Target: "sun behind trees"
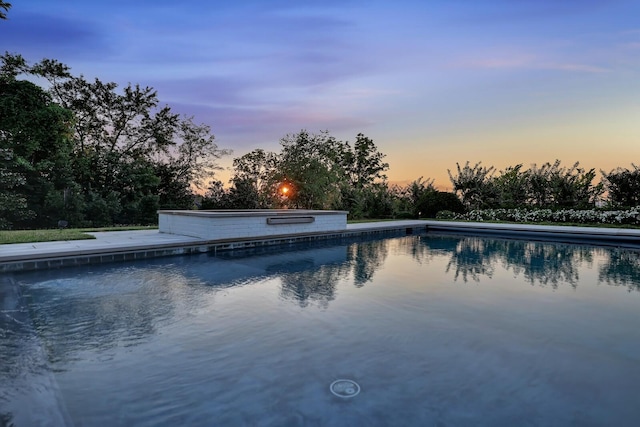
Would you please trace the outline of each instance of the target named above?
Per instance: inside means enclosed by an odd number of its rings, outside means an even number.
[[[465,208],[453,193],[438,191],[433,185],[433,181],[420,178],[406,186],[390,185],[385,174],[390,166],[384,161],[385,155],[379,151],[373,140],[361,133],[357,135],[353,144],[348,141],[339,141],[327,131],[314,134],[302,129],[299,133],[286,135],[280,142],[281,151],[277,153],[257,149],[234,160],[234,173],[230,181],[232,185],[227,190],[221,181],[212,181],[202,201],[201,209],[257,209],[280,208],[333,209],[349,211],[349,219],[377,219],[434,217],[441,209],[461,214]]]
[[[380,201],[380,193],[389,191],[384,173],[390,166],[383,161],[385,155],[379,152],[373,141],[362,134],[358,134],[354,143],[339,141],[327,131],[314,134],[302,129],[299,133],[286,135],[280,142],[282,148],[279,153],[267,152],[259,148],[234,160],[234,173],[231,179],[231,188],[225,191],[220,181],[213,181],[202,202],[202,208],[220,209],[231,208],[277,208],[336,209],[349,210],[352,217],[372,216],[377,217],[391,216],[394,210],[391,199]]]

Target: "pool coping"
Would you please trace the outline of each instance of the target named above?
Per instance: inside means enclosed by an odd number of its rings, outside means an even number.
[[[640,229],[634,229],[493,223],[420,220],[399,220],[391,221],[348,224],[346,229],[330,231],[228,239],[207,240],[186,236],[170,235],[154,230],[103,232],[92,233],[97,239],[89,240],[0,245],[0,273],[29,271],[101,263],[133,260],[165,256],[224,251],[322,240],[351,238],[380,234],[407,234],[421,232],[429,232],[468,235],[490,235],[496,237],[552,241],[556,242],[602,244],[631,249],[640,249]]]
[[[161,233],[157,230],[147,230],[103,232],[89,233],[95,236],[95,240],[86,240],[0,245],[0,273],[38,270],[110,262],[124,261],[175,255],[180,255],[223,251],[333,239],[339,239],[378,234],[403,234],[426,231],[426,222],[419,220],[403,220],[397,221],[351,224],[345,229],[329,231],[274,235],[242,238],[207,240],[189,236],[183,236]]]
[[[433,231],[462,232],[470,232],[482,234],[500,235],[506,237],[535,237],[543,239],[558,239],[562,241],[590,241],[600,243],[607,243],[616,245],[628,243],[640,245],[640,229],[595,227],[541,225],[501,223],[469,222],[445,221],[426,221],[428,230]]]

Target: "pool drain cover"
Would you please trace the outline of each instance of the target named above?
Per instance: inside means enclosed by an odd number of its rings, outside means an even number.
[[[343,398],[349,398],[354,397],[360,393],[360,387],[355,381],[347,379],[339,379],[330,384],[330,391],[336,396]]]

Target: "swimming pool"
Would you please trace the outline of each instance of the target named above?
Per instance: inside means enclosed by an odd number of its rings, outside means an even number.
[[[0,425],[162,426],[401,425],[636,425],[640,415],[640,253],[612,248],[430,234],[358,241],[339,241],[182,257],[10,275],[0,278]],[[360,388],[357,395],[342,384],[343,396],[333,394],[330,385],[338,380],[351,380]]]

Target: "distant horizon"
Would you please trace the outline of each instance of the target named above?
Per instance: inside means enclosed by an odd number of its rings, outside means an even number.
[[[452,167],[446,168],[444,169],[446,180],[439,182],[430,176],[422,175],[413,178],[401,180],[387,179],[386,181],[389,186],[396,185],[400,187],[405,187],[409,185],[413,182],[421,178],[423,182],[427,182],[433,179],[435,188],[440,191],[453,192],[453,186],[449,178],[447,170],[448,168],[453,174],[456,167],[455,162]],[[222,182],[225,188],[231,187],[229,181],[232,176],[232,170],[230,168],[221,171],[217,171],[211,180],[217,180]],[[602,179],[601,169],[595,168],[596,176],[593,183],[599,183]],[[495,175],[499,175],[501,171],[510,166],[515,166],[518,164],[510,164],[502,168],[495,168]],[[560,167],[571,167],[576,162],[562,162]],[[194,187],[194,191],[198,194],[203,194],[207,188],[198,189]],[[632,169],[632,163],[628,165],[623,165],[618,167]],[[489,167],[494,165],[488,163],[482,162],[482,165]],[[527,170],[530,166],[523,164],[523,170]],[[588,171],[592,168],[586,168],[580,163],[580,167]],[[603,171],[608,173],[617,168],[617,167]],[[556,159],[548,162],[553,164]],[[465,162],[459,162],[463,167]],[[232,154],[229,158],[236,158]],[[536,164],[540,166],[546,162]],[[470,162],[471,167],[475,164]]]
[[[452,192],[453,186],[449,178],[448,171],[449,169],[455,177],[457,170],[455,161],[452,166],[444,168],[444,177],[441,183],[433,177],[424,174],[413,178],[404,179],[400,180],[388,178],[387,182],[389,186],[396,185],[403,187],[409,185],[413,182],[421,178],[423,182],[430,182],[432,179],[434,187],[438,190]],[[594,169],[596,173],[594,183],[600,182],[602,178],[602,171],[608,173],[618,168],[627,169],[633,169],[633,164],[640,167],[640,164],[631,161],[629,164],[615,166],[609,169],[593,167],[586,167],[580,162],[579,167],[587,171]],[[470,160],[469,165],[473,167],[476,163],[480,163],[484,167],[494,167],[494,176],[499,175],[504,170],[509,167],[514,167],[522,163],[522,171],[530,169],[535,163],[526,164],[521,162],[517,163],[507,164],[502,167],[498,167],[494,164],[487,162],[471,162]],[[220,171],[216,171],[215,175],[213,179],[221,181],[227,187],[233,174],[231,164]],[[557,160],[561,161],[560,167],[571,168],[577,161],[565,162],[560,159],[552,159],[547,161],[536,163],[534,165],[539,167],[546,163],[552,164]],[[232,159],[238,157],[233,154],[224,159],[228,161],[221,161],[221,168],[223,163],[232,163]],[[463,168],[467,161],[458,161],[457,163]],[[392,165],[386,173],[389,177]]]
[[[263,2],[252,0],[224,3],[189,0],[178,3],[163,0],[101,3],[66,0],[54,1],[15,2],[0,25],[0,51],[20,54],[32,63],[50,57],[70,66],[73,74],[118,83],[121,87],[129,83],[156,88],[161,104],[210,126],[220,148],[233,149],[233,154],[219,163],[229,169],[233,159],[257,148],[278,152],[281,137],[305,129],[315,133],[326,129],[339,140],[352,141],[359,132],[372,139],[387,159],[389,182],[410,182],[420,177],[434,179],[437,187],[450,187],[447,170],[467,161],[495,167],[499,171],[509,166],[553,163],[557,158],[567,167],[578,161],[583,169],[610,170],[640,162],[640,2],[630,0],[569,2],[488,0],[473,2],[454,0],[378,2],[324,0]],[[218,179],[227,182],[229,170],[218,173]]]

